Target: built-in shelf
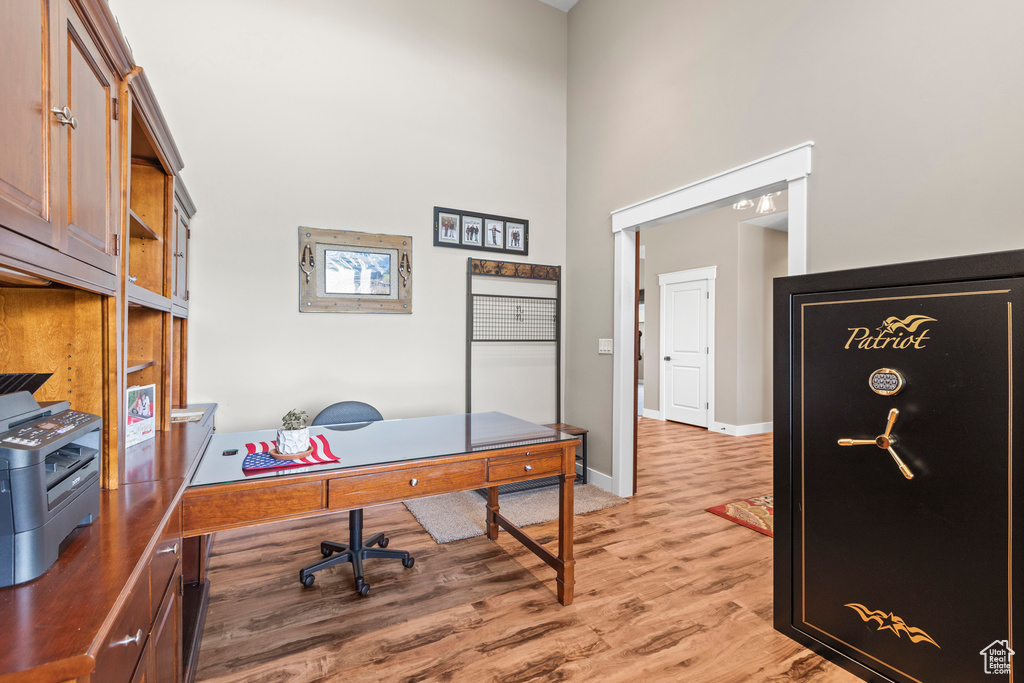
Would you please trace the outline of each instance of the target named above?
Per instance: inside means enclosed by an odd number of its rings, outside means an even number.
[[[150,239],[160,241],[161,239],[158,233],[151,228],[141,217],[136,214],[132,209],[128,210],[130,228],[129,231],[130,237],[135,238]]]
[[[126,286],[126,290],[128,301],[130,305],[136,305],[167,312],[171,311],[172,304],[170,299],[133,283],[129,282]]]
[[[157,365],[157,360],[149,360],[135,365],[127,366],[126,372],[129,374],[140,371],[153,366]]]

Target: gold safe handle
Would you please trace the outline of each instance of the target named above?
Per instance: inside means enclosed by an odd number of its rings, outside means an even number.
[[[900,471],[907,480],[911,479],[915,476],[901,459],[892,447],[896,440],[895,436],[891,436],[892,429],[900,412],[894,408],[889,411],[885,432],[874,439],[856,439],[842,438],[838,439],[838,445],[843,446],[868,445],[875,445],[881,449],[888,451],[894,460]]]

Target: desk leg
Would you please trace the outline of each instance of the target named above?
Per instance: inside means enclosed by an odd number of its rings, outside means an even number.
[[[557,599],[563,605],[572,604],[574,597],[574,569],[575,563],[573,549],[574,508],[575,454],[575,445],[563,449],[563,474],[559,479],[559,564],[556,568],[557,574]]]
[[[487,537],[491,540],[496,540],[498,536],[499,527],[496,516],[499,511],[498,494],[498,486],[488,488],[486,521]]]

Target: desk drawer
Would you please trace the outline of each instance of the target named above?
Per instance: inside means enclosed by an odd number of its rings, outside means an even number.
[[[482,486],[485,482],[485,464],[482,460],[420,467],[391,472],[336,479],[329,481],[328,504],[329,509],[349,509],[371,504],[402,500]]]
[[[548,451],[527,456],[513,456],[509,458],[493,458],[488,461],[488,482],[499,482],[525,478],[534,478],[540,476],[548,476],[561,472],[562,456],[560,451]]]
[[[201,490],[183,500],[182,524],[187,533],[201,530],[205,532],[238,527],[295,515],[316,513],[321,510],[322,482],[310,482],[213,493]]]
[[[161,604],[161,600],[174,573],[181,555],[181,522],[179,505],[172,513],[171,517],[160,534],[150,565],[151,619],[155,619]]]
[[[149,587],[144,579],[137,582],[109,634],[97,652],[95,674],[91,680],[113,683],[126,682],[130,681],[145,647],[150,629]]]

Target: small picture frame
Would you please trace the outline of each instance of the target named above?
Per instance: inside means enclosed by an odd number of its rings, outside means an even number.
[[[453,244],[460,244],[460,216],[454,213],[438,212],[438,229],[437,238],[439,242]]]
[[[525,256],[529,255],[529,220],[474,211],[434,206],[433,215],[433,246],[507,253]]]
[[[483,229],[483,220],[481,217],[462,215],[462,244],[480,246],[481,244]]]
[[[504,249],[504,239],[505,225],[504,221],[495,219],[485,219],[484,238],[484,246],[488,248],[497,249]]]
[[[507,222],[505,225],[505,240],[506,250],[526,253],[526,227],[523,223]]]

